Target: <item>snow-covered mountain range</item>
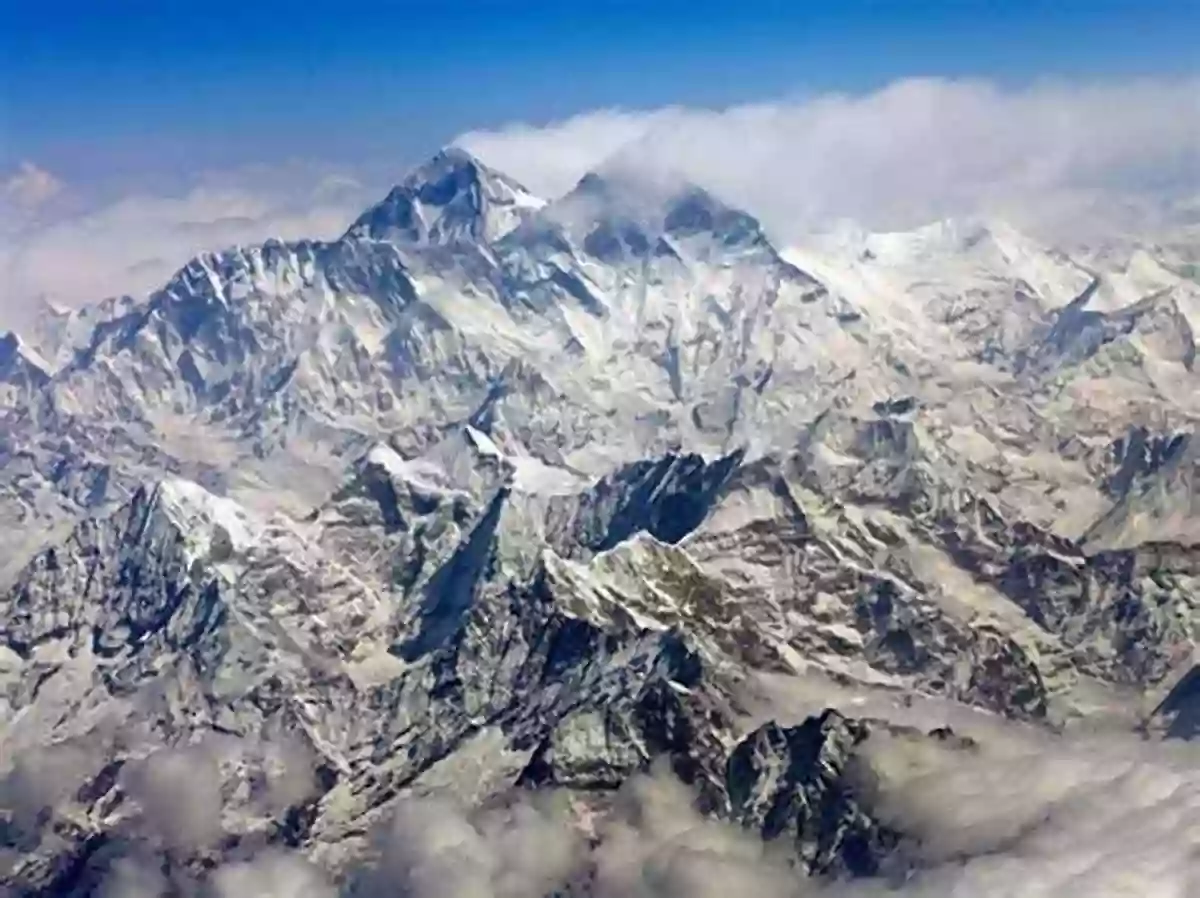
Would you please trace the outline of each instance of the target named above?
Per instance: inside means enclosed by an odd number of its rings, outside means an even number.
[[[415,796],[450,794],[468,808],[491,807],[525,791],[567,797],[566,820],[581,834],[620,809],[617,797],[661,758],[707,816],[786,847],[786,865],[807,874],[869,876],[913,865],[903,821],[880,815],[861,776],[871,744],[908,739],[938,756],[978,750],[973,740],[857,716],[831,696],[867,693],[896,708],[944,703],[1054,731],[1096,721],[1157,734],[1198,713],[1188,697],[1200,591],[1195,443],[1200,276],[1186,244],[1064,255],[997,222],[946,221],[903,235],[836,231],[803,247],[777,247],[754,218],[699,187],[600,170],[548,201],[454,147],[416,169],[335,242],[274,242],[201,254],[152,295],[45,313],[31,333],[0,337],[0,706],[1,883],[19,894],[86,895],[108,887],[126,862],[185,878],[274,846],[299,852],[351,891],[372,869],[373,838]],[[156,806],[194,800],[160,781],[181,757],[209,764],[217,808],[201,833]],[[831,697],[804,722],[762,716],[764,678],[782,678]],[[595,868],[579,862],[511,896],[605,894]]]

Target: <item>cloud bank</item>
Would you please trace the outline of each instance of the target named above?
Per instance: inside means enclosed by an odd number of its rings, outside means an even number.
[[[506,809],[474,813],[438,799],[414,798],[403,804],[382,845],[383,862],[366,894],[396,893],[413,898],[540,898],[569,883],[591,898],[722,898],[732,895],[790,898],[1050,898],[1057,896],[1176,898],[1200,894],[1200,784],[1193,773],[1200,758],[1192,747],[1143,743],[1122,735],[1064,738],[1014,730],[1010,738],[989,727],[990,741],[978,752],[955,752],[903,738],[873,737],[873,761],[883,780],[877,810],[908,834],[904,850],[912,865],[885,880],[830,883],[803,879],[786,864],[786,845],[766,845],[741,829],[696,814],[689,790],[663,772],[632,779],[620,792],[605,816],[582,828],[579,808],[538,795]]]
[[[215,870],[163,861],[213,851],[229,826],[269,820],[282,810],[257,792],[255,771],[286,765],[297,782],[311,783],[312,760],[304,752],[226,737],[154,752],[122,772],[127,839],[115,841],[102,869],[102,894],[116,898],[217,895],[221,898],[323,898],[397,895],[406,898],[542,898],[553,893],[594,898],[725,898],[730,895],[793,898],[1047,898],[1058,896],[1178,898],[1200,894],[1200,746],[1144,742],[1119,733],[1059,737],[993,720],[983,726],[979,751],[952,751],[925,740],[875,735],[866,745],[879,779],[874,810],[906,833],[906,866],[884,880],[832,883],[803,879],[787,863],[788,845],[765,845],[745,830],[697,815],[691,792],[663,769],[631,779],[615,796],[519,792],[485,808],[469,808],[437,794],[407,796],[372,834],[370,859],[338,887],[300,851],[280,849],[243,837]],[[54,825],[42,808],[70,804],[68,794],[96,774],[103,760],[75,746],[16,766],[0,779],[0,807],[26,833]],[[0,855],[0,870],[19,858]]]
[[[562,193],[589,169],[613,159],[654,171],[676,171],[758,215],[772,231],[788,240],[847,218],[874,229],[902,229],[951,215],[998,214],[1044,230],[1147,225],[1164,206],[1200,194],[1200,78],[1089,84],[1046,84],[1008,90],[986,82],[933,79],[904,80],[868,94],[822,96],[713,110],[674,108],[643,112],[600,110],[542,126],[519,124],[461,135],[456,142],[545,195]]]
[[[1071,895],[1111,898],[1136,895],[1142,898],[1179,898],[1200,893],[1200,786],[1195,774],[1198,757],[1195,747],[1141,743],[1130,737],[1024,739],[1007,744],[993,742],[983,752],[958,758],[951,764],[918,764],[882,795],[882,816],[903,822],[907,834],[916,840],[921,869],[899,893],[920,898],[1048,898]],[[886,745],[876,756],[885,769],[907,759],[886,756]],[[854,888],[846,897],[892,893]]]

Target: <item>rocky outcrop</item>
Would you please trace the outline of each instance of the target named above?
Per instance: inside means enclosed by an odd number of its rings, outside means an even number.
[[[1176,739],[1194,739],[1200,737],[1200,668],[1194,665],[1187,668],[1172,686],[1168,693],[1150,715],[1144,726],[1146,732],[1159,736]]]
[[[854,771],[855,750],[868,736],[869,726],[828,711],[796,727],[784,728],[770,722],[744,739],[733,751],[727,764],[727,786],[731,817],[769,842],[782,838],[792,844],[798,862],[809,872],[840,872],[866,877],[878,873],[882,860],[896,846],[899,836],[876,821],[855,794],[854,776],[863,776],[866,770]]]

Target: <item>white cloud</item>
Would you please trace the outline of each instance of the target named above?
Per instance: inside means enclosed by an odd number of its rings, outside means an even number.
[[[36,820],[45,808],[58,806],[67,799],[94,774],[99,765],[92,753],[79,744],[63,743],[36,751],[18,752],[11,767],[0,780],[0,807],[6,808],[17,825],[26,827]]]
[[[123,769],[123,786],[141,809],[145,831],[161,839],[166,846],[185,851],[215,844],[221,834],[222,799],[220,770],[217,756],[211,746],[196,745],[181,749],[160,749],[139,763],[128,765]]]
[[[674,108],[645,112],[601,110],[543,126],[519,125],[461,135],[457,142],[541,193],[561,194],[586,171],[616,154],[638,166],[679,172],[757,214],[776,233],[789,238],[847,217],[873,228],[909,227],[952,214],[998,213],[1035,225],[1075,228],[1100,212],[1108,214],[1166,196],[1180,199],[1200,192],[1200,79],[1086,84],[1045,84],[1007,90],[986,82],[917,79],[897,82],[875,92],[858,95],[830,95],[713,110]]]
[[[632,779],[621,791],[608,815],[596,824],[582,856],[583,843],[569,834],[580,818],[560,805],[522,806],[476,818],[433,799],[403,804],[384,853],[386,860],[373,883],[378,893],[496,898],[540,898],[552,884],[565,882],[567,870],[586,870],[596,898],[712,898],[739,894],[780,898],[1051,898],[1068,894],[1096,898],[1182,898],[1200,893],[1200,784],[1195,777],[1198,754],[1192,747],[1141,742],[1127,736],[1058,737],[994,723],[983,726],[987,740],[977,752],[949,750],[925,741],[874,737],[869,744],[882,779],[878,810],[915,840],[903,849],[916,858],[917,867],[902,884],[893,879],[827,883],[801,879],[786,863],[787,845],[765,846],[750,833],[696,814],[690,792],[666,773]]]
[[[318,869],[296,854],[269,851],[251,860],[225,866],[214,873],[215,895],[219,898],[335,898],[337,892]]]
[[[0,196],[5,201],[24,209],[34,209],[44,204],[62,192],[64,185],[58,178],[48,171],[27,160],[19,164],[17,171],[0,182]]]
[[[382,864],[366,876],[364,894],[397,894],[412,898],[524,898],[543,895],[567,879],[580,860],[581,842],[553,807],[543,807],[533,799],[475,814],[451,801],[436,796],[409,798],[401,802],[387,831],[382,834]]]
[[[1115,735],[1078,738],[1024,737],[1008,741],[992,739],[980,753],[960,755],[950,764],[917,764],[884,794],[883,810],[921,840],[918,849],[927,869],[912,879],[901,894],[929,898],[1050,898],[1061,895],[1086,895],[1095,898],[1183,898],[1200,892],[1200,785],[1195,776],[1198,754],[1192,746],[1150,743]],[[879,756],[894,768],[900,760],[892,746],[884,745]],[[891,895],[890,890],[849,889],[847,896]]]
[[[1062,895],[1095,898],[1184,898],[1200,892],[1200,745],[1143,741],[1128,734],[1099,732],[1061,736],[932,702],[913,711],[928,724],[946,722],[937,709],[981,743],[975,752],[941,748],[928,740],[876,735],[865,746],[880,779],[872,807],[912,839],[903,849],[917,860],[916,869],[903,883],[861,880],[841,884],[802,880],[787,865],[788,844],[764,846],[753,834],[695,813],[692,793],[664,769],[630,780],[613,799],[558,793],[518,793],[506,804],[471,810],[439,797],[407,797],[377,832],[375,867],[347,871],[359,895],[393,894],[419,898],[542,898],[557,885],[586,877],[596,898],[718,898],[732,894],[778,898],[1051,898]],[[309,770],[310,759],[294,748],[221,738],[183,748],[160,751],[126,766],[121,781],[137,809],[124,857],[114,857],[102,893],[113,898],[154,898],[169,893],[192,894],[194,870],[176,867],[171,885],[162,877],[161,851],[203,851],[221,840],[224,819],[248,821],[247,788],[231,789],[232,777],[246,777],[266,759]],[[207,893],[223,898],[284,895],[329,898],[337,891],[302,854],[256,846],[251,838],[209,877]],[[65,747],[38,759],[22,759],[0,782],[0,801],[22,829],[38,827],[45,805],[63,807],[82,780],[95,774],[99,760],[82,747]]]
[[[0,246],[0,324],[17,324],[40,296],[64,305],[76,305],[120,294],[140,295],[161,286],[171,274],[199,252],[269,239],[330,238],[338,235],[375,196],[353,178],[303,169],[278,172],[257,169],[207,177],[176,195],[133,194],[71,216],[36,222],[9,221],[7,238]]]
[[[721,898],[732,895],[754,895],[763,898],[794,898],[808,893],[805,884],[785,862],[786,848],[766,845],[749,832],[697,814],[692,793],[661,767],[651,776],[636,777],[627,782],[618,795],[612,814],[601,824],[592,854],[596,898]]]

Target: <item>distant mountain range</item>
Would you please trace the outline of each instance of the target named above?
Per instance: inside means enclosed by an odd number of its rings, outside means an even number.
[[[778,848],[795,875],[890,876],[912,864],[904,822],[880,814],[862,774],[880,740],[909,740],[938,758],[978,750],[972,739],[859,716],[837,696],[867,694],[898,708],[937,701],[1052,731],[1101,720],[1125,729],[1188,736],[1200,589],[1195,438],[1200,402],[1195,362],[1200,290],[1193,243],[1149,244],[1065,255],[994,221],[944,221],[907,234],[832,233],[804,247],[776,247],[756,220],[700,187],[599,170],[548,201],[454,147],[415,170],[335,241],[271,242],[201,254],[146,299],[112,298],[80,310],[46,310],[31,332],[0,339],[0,773],[12,812],[0,816],[0,884],[20,895],[97,895],[133,862],[179,885],[269,848],[300,853],[349,890],[370,890],[374,837],[412,796],[448,796],[474,810],[530,794],[563,797],[558,819],[585,842],[656,762],[693,791],[699,812]],[[173,786],[154,771],[207,763],[216,806],[206,829],[167,827],[154,809]],[[828,697],[803,721],[760,714],[763,678],[782,678]],[[510,898],[602,894],[595,871],[581,862]],[[303,789],[274,788],[282,769],[303,769]]]

